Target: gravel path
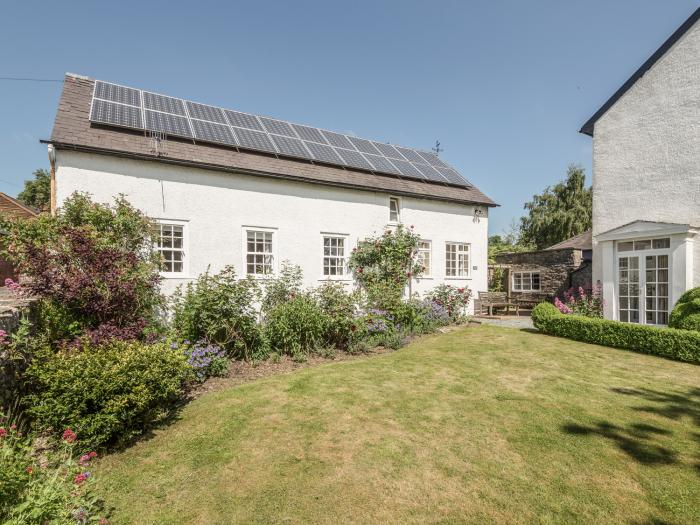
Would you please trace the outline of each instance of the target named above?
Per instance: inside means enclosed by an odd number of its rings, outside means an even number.
[[[525,329],[530,329],[534,328],[531,318],[528,316],[524,316],[520,317],[510,317],[498,319],[477,318],[476,320],[481,323],[512,328]]]

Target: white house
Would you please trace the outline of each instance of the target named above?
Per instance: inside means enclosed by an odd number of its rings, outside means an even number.
[[[360,239],[401,223],[421,234],[420,255],[429,271],[411,289],[421,293],[443,282],[478,291],[487,290],[487,249],[488,209],[496,204],[434,154],[362,139],[315,128],[201,104],[67,74],[49,146],[53,180],[52,205],[54,209],[75,191],[88,191],[97,201],[110,202],[118,193],[159,223],[165,293],[170,293],[178,286],[210,268],[214,273],[226,265],[234,265],[241,276],[249,275],[264,278],[277,272],[283,260],[302,266],[306,286],[314,286],[327,279],[352,282],[347,266],[349,253]]]
[[[602,282],[606,318],[645,324],[667,325],[670,310],[683,291],[700,285],[700,11],[699,8],[631,77],[582,128],[581,132],[593,136],[593,278]]]

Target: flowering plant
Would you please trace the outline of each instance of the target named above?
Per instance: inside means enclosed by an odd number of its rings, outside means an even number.
[[[554,305],[561,313],[566,314],[582,315],[588,317],[603,318],[603,311],[602,288],[599,282],[594,286],[587,290],[580,286],[576,291],[572,288],[565,292],[561,298],[557,297],[554,300]]]
[[[228,362],[224,350],[217,346],[212,344],[208,344],[204,341],[200,341],[194,345],[185,349],[185,354],[187,358],[187,362],[194,370],[195,376],[199,381],[203,381],[210,377],[225,376],[228,370]]]
[[[436,287],[426,295],[428,299],[442,307],[446,310],[451,322],[457,322],[463,316],[465,307],[467,306],[471,298],[472,293],[470,289],[465,287],[457,287],[445,284],[441,284]]]
[[[423,265],[417,261],[417,248],[420,236],[413,231],[413,227],[407,228],[400,225],[393,231],[388,229],[380,236],[370,237],[360,241],[352,251],[349,261],[349,267],[353,271],[355,280],[366,293],[370,304],[376,307],[392,309],[400,303],[405,289],[411,279],[419,277],[424,271]]]
[[[87,468],[98,454],[90,452],[75,459],[75,449],[78,443],[77,436],[72,430],[66,429],[61,439],[54,440],[47,449],[36,450],[33,446],[34,436],[23,434],[16,424],[10,424],[6,417],[0,413],[0,522],[16,524],[71,523],[83,524],[94,523],[106,524],[102,502],[92,494],[93,476]]]

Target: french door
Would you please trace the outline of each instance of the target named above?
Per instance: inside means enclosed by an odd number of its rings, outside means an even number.
[[[630,255],[618,257],[618,312],[620,321],[653,325],[666,325],[668,321],[669,297],[669,256],[666,254]]]

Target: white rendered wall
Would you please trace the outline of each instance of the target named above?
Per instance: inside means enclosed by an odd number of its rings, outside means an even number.
[[[244,270],[244,226],[274,229],[277,261],[287,260],[302,267],[306,286],[317,286],[322,280],[322,232],[348,235],[350,249],[362,238],[383,231],[389,220],[389,194],[181,167],[150,161],[140,161],[109,156],[60,150],[57,156],[57,201],[59,205],[75,191],[89,192],[98,202],[112,202],[115,196],[122,193],[135,206],[152,218],[183,221],[186,227],[187,278],[169,278],[164,281],[163,292],[170,295],[176,286],[195,277],[209,267],[214,273],[226,265],[234,265],[240,275]],[[422,293],[443,282],[470,288],[475,292],[487,290],[487,208],[479,207],[483,214],[478,221],[474,220],[474,206],[423,199],[401,197],[401,221],[407,226],[412,225],[422,238],[432,241],[432,276],[413,283],[413,290]],[[445,245],[447,241],[471,243],[471,278],[445,278]]]
[[[601,280],[605,272],[603,265],[603,250],[598,248],[596,235],[636,220],[653,221],[700,226],[700,24],[696,24],[611,108],[595,124],[593,147],[593,237],[594,251],[593,280]],[[700,243],[694,242],[693,286],[700,286]]]

